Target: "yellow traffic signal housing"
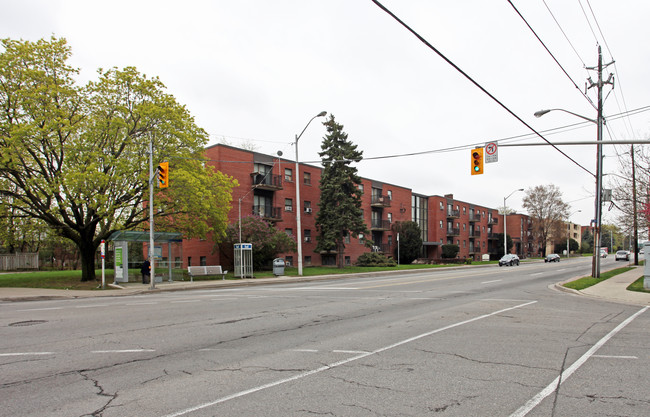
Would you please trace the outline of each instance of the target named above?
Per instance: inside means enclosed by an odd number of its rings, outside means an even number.
[[[479,175],[484,173],[484,165],[483,152],[483,148],[476,148],[471,150],[471,175]]]
[[[160,162],[158,168],[158,184],[159,188],[167,188],[169,185],[169,163],[167,162]]]

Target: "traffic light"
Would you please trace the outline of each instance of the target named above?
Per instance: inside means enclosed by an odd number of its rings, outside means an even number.
[[[160,162],[158,168],[158,184],[159,188],[167,188],[169,185],[169,163],[167,162]]]
[[[471,175],[479,175],[484,173],[483,169],[484,167],[483,152],[483,148],[476,148],[471,151]]]

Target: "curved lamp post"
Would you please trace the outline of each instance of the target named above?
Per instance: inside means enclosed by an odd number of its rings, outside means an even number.
[[[512,192],[506,197],[504,197],[504,214],[503,212],[504,218],[504,256],[508,253],[507,250],[507,224],[506,219],[507,213],[506,200],[513,194],[518,191],[525,191],[523,190],[525,189],[521,188],[517,189]]]
[[[295,152],[296,156],[295,169],[296,195],[296,203],[297,233],[298,267],[298,276],[303,276],[302,243],[301,218],[300,191],[299,159],[298,148],[298,141],[309,125],[315,118],[326,116],[327,112],[323,111],[310,119],[300,134],[295,136]]]

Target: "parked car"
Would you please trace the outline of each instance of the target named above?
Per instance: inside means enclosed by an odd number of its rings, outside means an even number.
[[[546,256],[545,261],[546,262],[560,262],[560,256],[557,254],[550,254]]]
[[[616,261],[621,260],[629,261],[629,252],[625,250],[619,250],[621,251],[617,251],[615,255],[615,259]]]
[[[507,265],[511,266],[515,265],[519,265],[520,259],[519,261],[519,257],[515,254],[505,254],[499,261],[499,266]]]

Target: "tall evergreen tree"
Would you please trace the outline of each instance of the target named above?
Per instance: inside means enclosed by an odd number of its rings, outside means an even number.
[[[349,235],[356,238],[360,233],[369,234],[363,218],[363,212],[361,208],[361,200],[362,192],[359,188],[362,179],[357,175],[357,168],[351,166],[352,162],[361,162],[363,152],[357,150],[357,146],[348,140],[348,136],[343,130],[343,125],[336,122],[334,116],[330,115],[329,119],[324,124],[328,133],[322,142],[320,155],[324,169],[320,183],[320,195],[319,210],[316,220],[318,231],[316,253],[338,253],[337,266],[342,269],[344,262],[345,237]]]

